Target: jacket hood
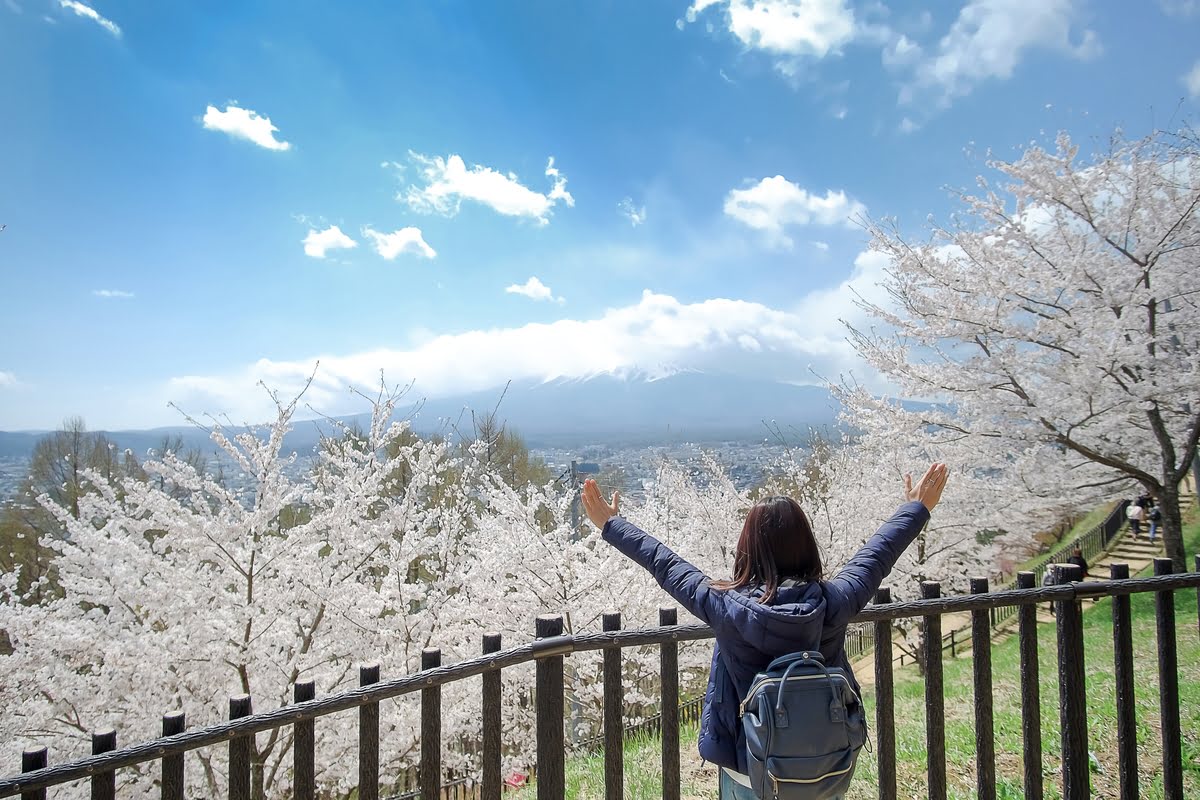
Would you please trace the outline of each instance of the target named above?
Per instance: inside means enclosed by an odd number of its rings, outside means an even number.
[[[819,648],[826,615],[826,599],[819,580],[780,587],[769,605],[761,603],[762,588],[729,592],[729,617],[747,643],[766,654],[776,654],[798,650]]]

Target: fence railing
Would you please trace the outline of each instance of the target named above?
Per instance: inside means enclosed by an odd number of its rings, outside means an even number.
[[[565,797],[564,656],[602,650],[606,798],[623,797],[622,649],[650,645],[659,647],[663,798],[675,800],[680,797],[678,673],[678,644],[712,637],[705,625],[676,625],[675,608],[664,608],[657,629],[621,630],[619,614],[605,615],[603,632],[564,636],[561,616],[539,616],[534,641],[502,650],[499,635],[484,635],[483,656],[442,666],[438,649],[425,650],[420,673],[380,681],[376,665],[363,666],[358,689],[315,698],[311,681],[295,684],[295,704],[253,715],[249,696],[231,697],[229,721],[196,730],[186,731],[182,714],[167,714],[162,738],[117,750],[112,730],[95,733],[93,756],[50,767],[45,747],[24,751],[21,773],[0,780],[0,797],[45,798],[47,788],[83,780],[90,781],[92,798],[114,798],[116,770],[158,761],[162,799],[184,798],[184,757],[192,749],[226,747],[229,755],[228,798],[251,800],[252,737],[255,733],[292,727],[295,798],[314,799],[314,734],[316,721],[330,714],[358,711],[358,799],[375,800],[380,796],[378,709],[381,700],[421,692],[420,799],[442,797],[441,686],[481,675],[481,778],[469,796],[497,800],[502,794],[501,669],[535,661],[537,800],[556,800]],[[946,800],[945,728],[940,625],[942,614],[971,612],[978,799],[996,798],[991,659],[992,610],[1013,607],[1019,619],[1025,798],[1043,798],[1043,779],[1036,602],[1055,602],[1063,799],[1078,800],[1089,796],[1082,598],[1112,597],[1118,752],[1122,797],[1137,797],[1138,756],[1133,697],[1134,669],[1129,595],[1155,592],[1163,795],[1166,800],[1183,800],[1182,761],[1174,591],[1200,587],[1200,555],[1194,573],[1172,574],[1170,560],[1156,559],[1153,578],[1129,579],[1127,565],[1112,564],[1112,580],[1081,583],[1078,567],[1057,564],[1057,584],[1039,587],[1033,571],[1018,574],[1018,588],[989,592],[986,578],[972,579],[970,595],[941,597],[938,582],[923,583],[921,600],[892,603],[887,588],[856,619],[873,627],[875,662],[876,758],[880,799],[898,796],[892,645],[893,620],[921,617],[927,633],[924,650],[926,716],[927,798]]]

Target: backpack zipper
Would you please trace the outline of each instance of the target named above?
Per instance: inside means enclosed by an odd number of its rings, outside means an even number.
[[[829,778],[838,776],[850,771],[853,766],[839,770],[830,772],[815,778],[809,779],[797,779],[781,778],[768,770],[768,774],[773,782],[776,794],[778,794],[780,782],[803,784],[810,784],[817,783]]]
[[[768,685],[778,683],[783,679],[781,678],[769,678],[764,679],[753,685],[752,685],[745,698],[739,705],[739,717],[743,716],[746,707],[758,690]],[[826,675],[823,674],[819,675],[793,676],[788,678],[789,681],[799,681],[815,679],[827,679]],[[852,688],[844,675],[830,675],[829,678],[839,679],[846,683],[847,687]]]

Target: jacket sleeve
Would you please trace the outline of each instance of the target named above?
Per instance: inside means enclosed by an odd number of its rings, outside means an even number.
[[[705,623],[715,628],[722,625],[726,617],[724,593],[711,588],[709,577],[655,538],[621,517],[611,517],[604,527],[601,538],[651,573],[660,586],[686,610]]]
[[[878,530],[850,560],[832,580],[826,582],[827,625],[845,624],[865,607],[904,551],[914,540],[931,517],[922,502],[914,501],[903,504]]]

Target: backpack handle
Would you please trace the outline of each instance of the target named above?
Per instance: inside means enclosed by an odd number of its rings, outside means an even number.
[[[833,677],[819,652],[803,651],[781,657],[772,662],[772,666],[788,663],[781,680],[776,700],[775,715],[775,727],[786,728],[788,724],[787,712],[783,705],[784,687],[794,669],[805,664],[811,664],[819,667],[824,673],[831,691],[831,700],[829,708],[831,722],[844,722],[846,717],[845,708]]]

